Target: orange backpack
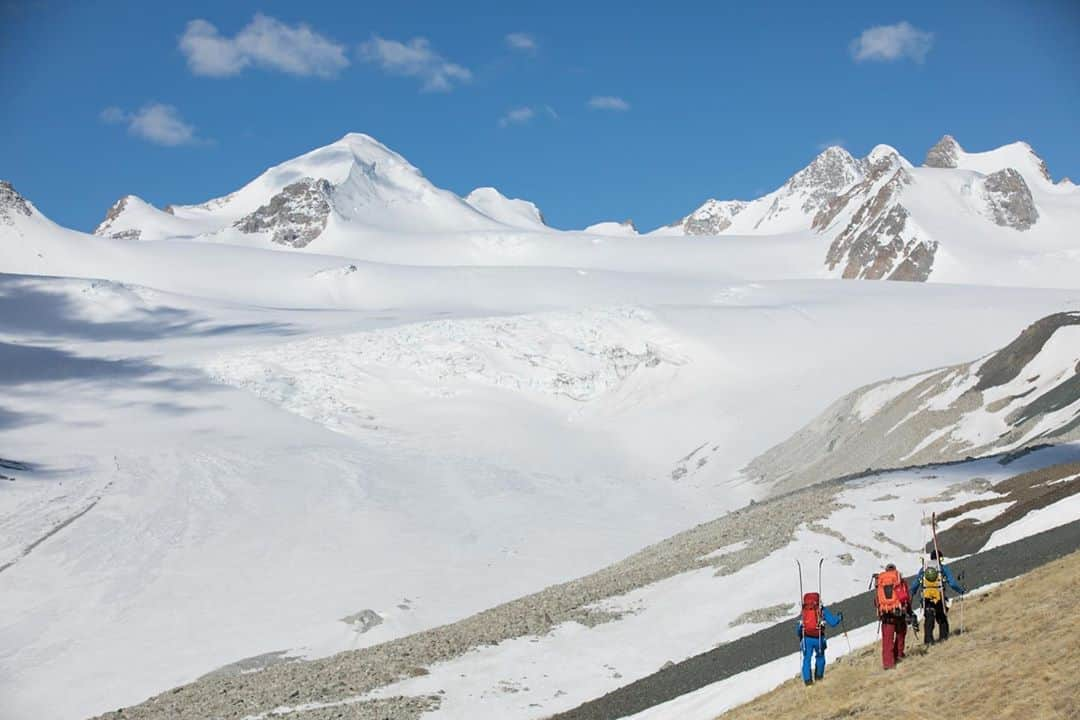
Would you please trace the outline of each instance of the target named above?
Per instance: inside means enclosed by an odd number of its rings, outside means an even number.
[[[816,638],[820,636],[820,630],[822,623],[822,616],[819,593],[814,592],[804,594],[802,604],[802,613],[801,617],[804,636]]]
[[[879,615],[895,615],[902,613],[902,595],[899,588],[904,582],[897,570],[892,569],[883,571],[876,576],[876,597],[875,602]]]

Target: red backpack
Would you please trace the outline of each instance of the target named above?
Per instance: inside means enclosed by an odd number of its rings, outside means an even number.
[[[804,636],[814,638],[819,637],[822,623],[822,614],[819,593],[811,592],[803,595],[801,618]]]

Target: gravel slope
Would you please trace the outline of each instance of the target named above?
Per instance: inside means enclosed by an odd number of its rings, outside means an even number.
[[[793,648],[792,620],[789,619],[711,651],[683,661],[572,710],[552,716],[550,720],[609,720],[636,713],[791,653]],[[1080,549],[1080,519],[1069,524],[951,563],[950,567],[957,573],[964,573],[964,583],[970,589],[1012,578]],[[867,592],[830,605],[845,614],[845,626],[851,628],[872,622],[876,619],[871,594]]]

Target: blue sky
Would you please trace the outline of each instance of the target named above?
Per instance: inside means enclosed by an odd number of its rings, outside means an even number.
[[[481,184],[536,202],[554,227],[580,227],[599,220],[632,217],[643,230],[677,219],[708,197],[747,198],[772,190],[830,142],[862,155],[879,142],[892,144],[914,162],[946,131],[972,151],[1024,138],[1046,159],[1053,175],[1080,178],[1080,2],[827,3],[686,3],[671,1],[643,10],[622,2],[544,2],[522,9],[503,2],[295,3],[85,3],[0,0],[0,98],[0,174],[59,223],[90,230],[119,196],[132,192],[158,205],[199,202],[235,189],[267,167],[353,131],[368,132],[408,158],[436,184],[462,194]]]

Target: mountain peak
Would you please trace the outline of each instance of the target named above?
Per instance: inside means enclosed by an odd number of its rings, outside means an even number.
[[[17,214],[29,217],[32,213],[30,204],[17,192],[10,181],[0,180],[0,221],[10,225],[13,221],[12,214]]]
[[[865,162],[868,166],[873,166],[886,161],[891,165],[907,168],[912,167],[911,163],[905,158],[892,146],[885,144],[878,144],[866,155]]]
[[[923,163],[925,167],[946,168],[957,168],[959,157],[963,150],[953,136],[946,134],[928,151]]]
[[[830,146],[825,149],[808,165],[790,178],[786,184],[791,189],[816,188],[836,192],[848,186],[859,179],[859,163],[847,150],[839,146]]]

